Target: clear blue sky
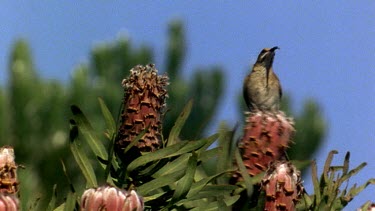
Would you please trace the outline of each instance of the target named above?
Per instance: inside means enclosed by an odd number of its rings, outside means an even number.
[[[0,85],[5,86],[7,79],[7,63],[12,44],[16,38],[25,37],[31,45],[35,64],[41,77],[68,81],[71,73],[76,65],[88,61],[89,52],[95,45],[117,39],[119,35],[126,35],[137,45],[145,43],[154,47],[156,67],[162,68],[167,37],[167,23],[174,18],[180,18],[185,22],[188,42],[188,54],[184,69],[187,78],[195,67],[217,64],[221,65],[226,69],[227,88],[216,121],[225,120],[232,125],[239,119],[237,111],[236,98],[241,89],[243,79],[261,48],[277,45],[281,47],[276,56],[274,67],[282,83],[284,90],[292,96],[294,109],[298,111],[302,108],[303,100],[310,97],[317,99],[323,109],[323,113],[329,124],[329,133],[322,148],[316,156],[320,170],[328,152],[335,148],[341,153],[335,159],[341,163],[346,151],[351,151],[351,167],[355,167],[365,160],[369,165],[350,182],[362,184],[370,177],[375,177],[375,12],[375,1],[348,2],[336,1],[306,1],[302,2],[288,1],[269,1],[268,4],[254,1],[241,1],[237,4],[222,1],[216,4],[206,1],[196,3],[192,1],[180,1],[173,4],[169,1],[148,1],[143,3],[125,2],[119,3],[99,1],[67,1],[63,4],[53,1],[42,1],[38,3],[31,1],[3,1],[0,10]],[[353,210],[368,200],[375,201],[375,187],[371,186],[351,203],[347,210]],[[311,194],[311,182],[307,178],[305,184]]]

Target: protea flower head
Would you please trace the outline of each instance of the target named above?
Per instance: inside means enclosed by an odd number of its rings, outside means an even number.
[[[129,192],[113,187],[105,186],[107,187],[92,188],[85,191],[82,196],[81,201],[81,210],[84,211],[142,211],[144,207],[143,203],[142,198],[138,196],[134,189]]]
[[[244,128],[244,133],[243,137],[240,141],[239,146],[242,156],[243,161],[247,169],[250,176],[254,176],[268,169],[270,162],[284,158],[286,149],[290,143],[294,132],[293,121],[289,118],[286,117],[284,113],[280,111],[276,112],[271,112],[257,111],[255,112],[247,113],[246,124]]]
[[[124,105],[121,116],[121,125],[118,132],[118,136],[116,142],[116,153],[121,156],[123,151],[134,139],[138,135],[148,127],[148,130],[134,147],[133,152],[149,152],[157,150],[161,144],[161,120],[166,103],[166,99],[168,96],[166,88],[168,84],[168,76],[160,76],[153,64],[145,66],[138,65],[131,69],[129,77],[123,80],[122,84],[124,88],[124,96],[123,103]]]
[[[0,193],[6,193],[13,194],[17,192],[18,191],[17,170],[17,166],[15,162],[15,157],[13,148],[9,146],[5,146],[1,148],[0,149]]]
[[[265,206],[264,210],[269,210],[276,211],[280,210],[287,211],[291,211],[295,210],[295,206],[301,196],[303,192],[303,188],[301,180],[300,172],[288,161],[275,161],[270,167],[267,171],[262,181],[262,188],[266,194],[266,199]]]
[[[17,197],[15,195],[11,194],[0,194],[0,210],[3,211],[18,211],[19,209],[19,201]]]

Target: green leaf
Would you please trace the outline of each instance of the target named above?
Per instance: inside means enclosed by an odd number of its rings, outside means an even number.
[[[53,211],[55,207],[56,203],[57,194],[56,189],[57,185],[55,184],[53,187],[53,191],[51,199],[46,210],[47,211]]]
[[[364,162],[362,163],[354,169],[350,170],[347,174],[343,175],[342,179],[342,183],[343,182],[347,180],[351,177],[355,175],[367,165],[367,164],[368,163]]]
[[[193,152],[193,153],[189,159],[187,167],[185,173],[184,177],[183,177],[177,182],[177,186],[171,201],[171,203],[175,203],[173,202],[177,201],[186,196],[186,195],[189,191],[193,183],[194,177],[195,172],[197,167],[197,163],[198,157],[197,159],[197,154]]]
[[[69,137],[74,138],[70,140],[70,148],[76,161],[82,172],[87,181],[88,187],[97,187],[97,182],[95,174],[93,169],[88,159],[85,154],[78,146],[75,140],[77,140],[72,135]],[[73,126],[71,130],[71,131],[75,131],[76,130],[76,126]]]
[[[234,204],[240,197],[240,195],[237,195],[233,196],[228,196],[224,197],[224,201],[226,205],[226,206],[230,206]]]
[[[325,181],[327,181],[328,177],[328,173],[333,159],[333,156],[336,154],[338,154],[338,151],[334,150],[330,151],[330,152],[327,158],[324,166],[323,175]]]
[[[321,200],[321,195],[319,182],[318,178],[317,169],[317,165],[315,160],[314,160],[311,165],[312,171],[311,176],[312,174],[312,180],[314,188],[315,200],[317,204],[319,204]]]
[[[178,137],[187,119],[190,114],[192,108],[193,102],[193,100],[190,100],[184,108],[183,110],[177,119],[174,126],[172,128],[170,132],[167,144],[167,146],[170,146],[176,144],[178,141]]]
[[[227,170],[205,178],[200,180],[199,181],[194,183],[191,188],[188,194],[187,193],[187,198],[191,197],[195,195],[199,192],[210,182],[226,173],[232,172],[235,170],[233,169],[231,170]]]
[[[165,186],[173,183],[177,181],[184,176],[185,172],[184,170],[180,170],[182,171],[174,172],[175,173],[165,175],[161,177],[155,179],[138,187],[137,190],[138,193],[143,196],[148,196],[149,193],[154,190]]]
[[[371,179],[369,179],[366,183],[358,187],[355,187],[355,186],[351,188],[349,192],[350,196],[352,196],[353,197],[357,195],[362,191],[369,185],[371,185],[369,184],[375,185],[375,178]]]
[[[134,140],[132,140],[130,144],[125,148],[124,153],[125,154],[134,146],[138,143],[141,138],[145,135],[148,130],[150,126],[149,125],[135,137]]]
[[[243,162],[239,151],[237,147],[235,150],[235,156],[238,167],[242,176],[244,180],[245,185],[247,190],[247,195],[250,197],[252,195],[253,191],[253,185],[251,181],[251,179]]]
[[[170,157],[171,154],[173,154],[189,143],[190,142],[179,142],[179,143],[163,149],[143,155],[136,159],[128,165],[127,170],[129,172],[133,171],[135,169],[148,163],[156,160],[160,160],[164,158]]]
[[[202,140],[190,141],[183,141],[189,143],[187,144],[176,152],[168,156],[168,157],[172,157],[184,154],[190,152],[195,151],[199,149],[204,146],[207,142],[207,139],[200,139]]]
[[[199,155],[199,161],[204,161],[202,162],[209,160],[214,157],[218,155],[219,151],[219,148],[215,148],[205,151],[201,152]]]
[[[203,151],[207,149],[216,141],[219,136],[219,134],[217,133],[215,134],[210,136],[206,138],[207,142],[199,151]]]
[[[108,156],[104,146],[102,143],[95,134],[93,129],[91,125],[83,113],[78,107],[73,105],[71,108],[73,115],[74,115],[74,119],[77,124],[79,129],[82,133],[85,138],[85,139],[92,150],[95,154],[97,156],[98,156],[104,160],[107,160]],[[105,168],[105,164],[102,164],[102,167]]]
[[[64,208],[64,211],[69,211],[76,210],[77,197],[75,193],[69,192],[67,196]]]
[[[163,167],[151,176],[154,178],[155,178],[168,174],[182,170],[187,168],[187,163],[191,154],[189,153],[187,153],[180,156],[176,159],[171,162],[168,163]]]
[[[347,152],[345,156],[343,168],[343,175],[346,175],[348,173],[349,167],[350,153],[351,152]]]
[[[66,203],[65,202],[61,204],[61,205],[54,209],[54,211],[64,211],[65,209],[65,205]]]
[[[99,97],[98,99],[100,106],[102,112],[104,117],[109,134],[111,134],[111,135],[116,133],[116,124],[114,119],[112,115],[102,98]]]
[[[144,197],[142,197],[144,202],[152,201],[153,200],[158,199],[158,198],[163,196],[163,195],[167,193],[163,192],[162,193],[158,193],[150,196]]]

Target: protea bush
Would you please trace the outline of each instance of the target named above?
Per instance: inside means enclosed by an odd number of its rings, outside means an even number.
[[[124,93],[123,103],[118,125],[103,100],[98,99],[106,127],[104,132],[95,130],[89,120],[78,106],[71,106],[73,117],[70,121],[70,149],[85,181],[84,188],[70,182],[70,190],[63,203],[58,204],[55,194],[48,206],[48,210],[193,210],[313,210],[335,210],[344,208],[353,197],[375,180],[370,180],[362,186],[354,186],[349,190],[340,186],[366,165],[362,164],[353,170],[349,170],[349,153],[346,157],[343,165],[332,167],[331,162],[334,152],[329,155],[320,180],[316,174],[316,164],[312,163],[313,170],[314,194],[309,195],[304,191],[299,169],[301,165],[288,160],[285,154],[285,149],[291,146],[294,130],[293,121],[281,112],[267,112],[259,111],[248,113],[239,146],[233,147],[235,131],[222,126],[216,134],[192,140],[181,140],[180,133],[191,111],[193,104],[190,100],[184,108],[172,108],[181,110],[181,114],[176,120],[168,136],[164,137],[162,132],[163,118],[166,108],[165,100],[168,96],[168,76],[159,75],[154,65],[137,66],[130,70],[130,76],[122,81]],[[10,157],[0,156],[0,161],[7,163],[0,166],[9,173],[2,174],[1,188],[8,194],[17,192],[18,188],[15,171],[17,167]],[[0,207],[4,201],[18,202],[14,196],[2,195],[0,199]],[[5,150],[9,154],[13,153],[9,150]],[[99,134],[106,134],[102,138]],[[98,168],[92,166],[97,164]]]

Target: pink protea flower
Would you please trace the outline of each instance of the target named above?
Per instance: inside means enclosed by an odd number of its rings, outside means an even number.
[[[289,118],[286,117],[284,113],[280,111],[274,112],[267,112],[256,110],[258,111],[245,113],[247,114],[246,123],[244,127],[244,134],[239,143],[239,147],[244,164],[250,176],[254,176],[267,170],[271,162],[279,160],[284,158],[286,149],[291,142],[291,138],[294,133],[293,121]],[[242,180],[240,173],[234,174],[232,179],[236,182]]]
[[[303,192],[303,188],[301,180],[300,172],[288,161],[282,161],[273,163],[266,173],[262,182],[262,188],[266,194],[266,199],[265,206],[264,210],[275,211],[291,211],[295,210],[295,206],[301,196]]]
[[[9,194],[0,194],[0,211],[18,211],[19,209],[19,201],[17,197],[13,195]]]
[[[87,190],[83,193],[81,201],[81,210],[84,211],[105,211],[103,210],[110,211],[142,211],[144,206],[141,198],[137,194],[133,189],[129,192],[114,187],[104,186],[106,187],[92,188]]]

